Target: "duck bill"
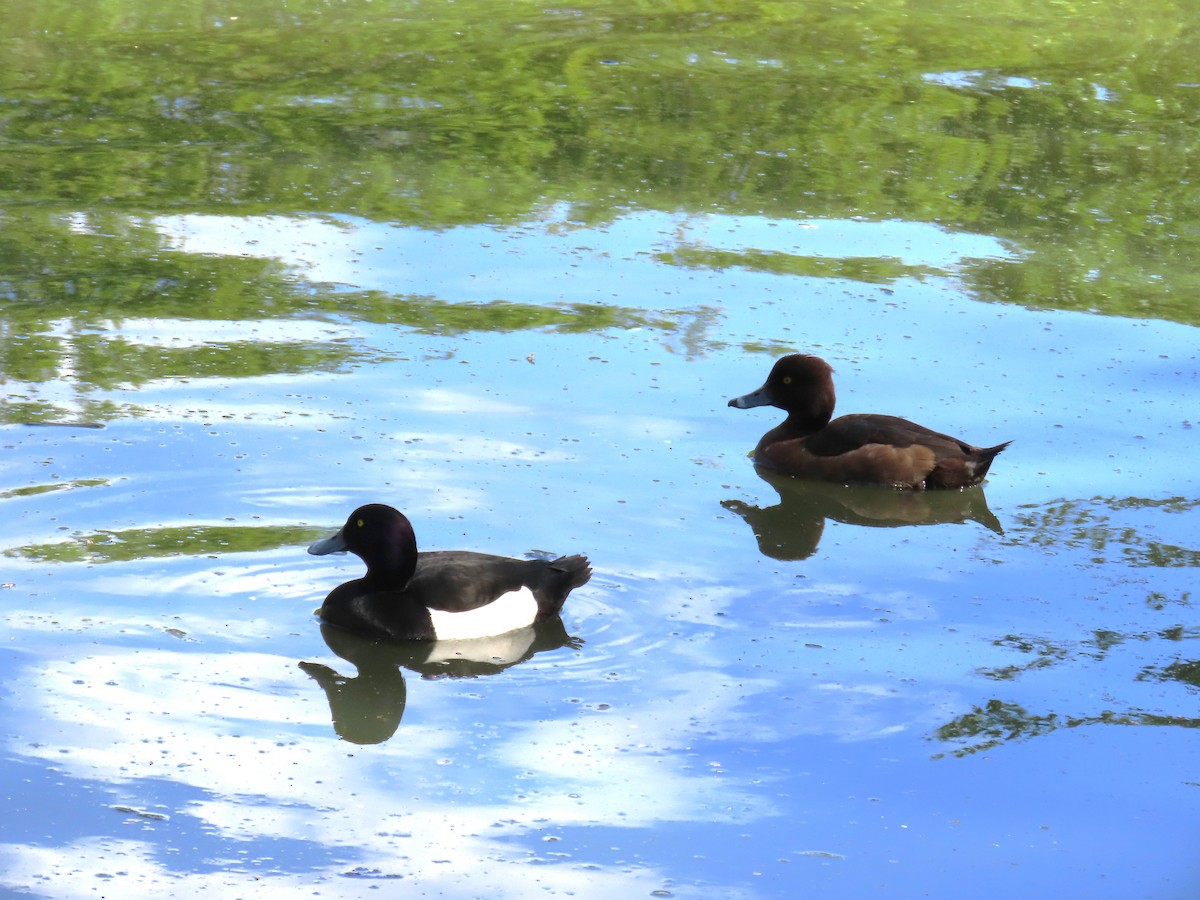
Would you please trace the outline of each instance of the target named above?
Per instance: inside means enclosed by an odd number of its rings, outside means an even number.
[[[344,538],[343,533],[340,529],[338,532],[331,536],[318,541],[309,546],[307,552],[313,555],[325,555],[340,552],[346,552],[348,549]]]
[[[757,407],[773,405],[773,398],[766,385],[752,392],[730,400],[728,406],[741,409],[745,409]]]

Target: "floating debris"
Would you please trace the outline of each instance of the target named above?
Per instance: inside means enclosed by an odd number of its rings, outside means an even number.
[[[123,813],[157,821],[169,821],[168,815],[125,805],[115,805],[110,808],[116,811]]]

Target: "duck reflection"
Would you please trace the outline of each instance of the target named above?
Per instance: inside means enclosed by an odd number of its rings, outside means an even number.
[[[779,504],[767,507],[752,506],[739,500],[721,501],[724,508],[741,516],[751,528],[764,555],[781,560],[800,560],[808,558],[817,550],[827,519],[856,525],[878,527],[976,522],[998,534],[1004,534],[1000,522],[988,507],[982,486],[946,491],[910,491],[890,490],[868,485],[845,485],[801,479],[775,473],[756,467],[756,473],[779,493]]]
[[[406,707],[407,687],[401,668],[406,668],[426,678],[473,677],[496,674],[539,653],[565,646],[580,647],[583,641],[568,635],[559,616],[491,638],[466,641],[392,641],[369,638],[322,622],[321,635],[332,652],[356,666],[358,676],[348,677],[323,664],[303,661],[298,665],[323,688],[329,703],[334,731],[343,739],[356,744],[370,744],[386,742],[397,730]]]

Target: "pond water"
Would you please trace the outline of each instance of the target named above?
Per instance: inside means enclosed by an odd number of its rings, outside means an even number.
[[[1171,4],[1054,13],[1026,4],[978,18],[942,8],[704,5],[538,7],[410,3],[272,4],[225,19],[130,0],[84,21],[66,4],[15,4],[4,89],[0,345],[0,563],[3,634],[1,889],[18,896],[363,896],[375,888],[422,896],[913,897],[1042,895],[1184,898],[1200,895],[1197,739],[1200,660],[1193,586],[1200,556],[1196,446],[1199,312],[1188,248],[1197,240],[1195,25]],[[466,649],[370,643],[321,626],[312,613],[327,592],[362,569],[355,557],[308,557],[305,546],[371,500],[405,509],[424,549],[466,548],[510,555],[586,552],[595,571],[552,626]],[[982,489],[917,495],[760,476],[747,455],[779,411],[728,409],[791,349],[823,355],[836,369],[840,411],[888,411],[986,446],[1012,439]]]

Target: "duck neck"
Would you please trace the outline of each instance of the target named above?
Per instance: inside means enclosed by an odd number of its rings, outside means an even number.
[[[803,398],[803,402],[792,407],[784,421],[771,432],[775,440],[789,440],[808,436],[824,428],[831,420],[835,406],[835,398],[831,384],[823,390],[814,392]]]
[[[411,529],[407,529],[407,533],[391,534],[384,540],[379,541],[371,550],[369,556],[364,556],[364,560],[369,559],[364,581],[386,585],[392,589],[401,589],[409,583],[415,571],[417,562],[417,551],[415,539],[412,535]]]
[[[828,415],[822,419],[815,419],[810,416],[791,413],[784,421],[764,434],[759,444],[760,449],[775,443],[807,437],[824,427],[829,421]]]

